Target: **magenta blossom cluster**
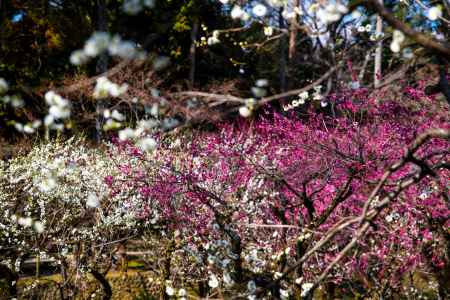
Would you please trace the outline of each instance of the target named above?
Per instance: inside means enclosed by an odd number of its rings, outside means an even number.
[[[425,99],[411,88],[406,91],[407,101],[417,101],[414,105],[390,101],[377,102],[368,98],[368,91],[360,90],[329,96],[334,108],[333,116],[309,111],[284,115],[274,112],[263,113],[254,120],[242,120],[219,124],[214,132],[195,131],[179,136],[158,137],[160,148],[151,153],[144,153],[127,142],[117,142],[111,153],[112,160],[115,152],[128,153],[131,161],[117,164],[121,176],[105,178],[113,197],[137,197],[141,221],[176,233],[182,240],[182,248],[187,258],[182,266],[193,271],[192,276],[205,276],[204,270],[214,275],[224,288],[233,289],[233,282],[249,282],[239,291],[251,295],[258,292],[248,286],[264,289],[278,297],[275,287],[284,294],[302,293],[302,287],[308,287],[352,238],[354,227],[341,231],[312,256],[299,264],[302,257],[333,226],[361,213],[370,194],[388,168],[403,156],[405,150],[418,134],[432,128],[450,129],[448,111],[430,111],[423,109],[432,100]],[[411,272],[425,270],[438,276],[450,265],[447,256],[449,247],[448,232],[450,226],[448,196],[450,172],[442,162],[448,162],[450,145],[448,140],[432,139],[420,147],[415,155],[431,166],[438,165],[429,176],[404,190],[376,218],[367,234],[358,241],[357,247],[334,267],[326,280],[327,285],[351,286],[356,284],[367,293],[372,289],[403,293],[402,279]],[[375,197],[373,204],[394,191],[398,182],[414,173],[418,165],[407,164],[392,175]]]

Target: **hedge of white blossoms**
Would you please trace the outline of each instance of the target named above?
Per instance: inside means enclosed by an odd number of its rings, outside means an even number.
[[[54,256],[55,246],[60,254],[70,252],[70,245],[79,241],[89,244],[106,243],[113,239],[136,234],[142,223],[137,216],[142,209],[142,199],[125,194],[109,195],[105,176],[115,176],[120,180],[121,175],[115,163],[125,162],[132,165],[136,163],[128,157],[122,159],[121,153],[114,153],[114,161],[104,152],[84,146],[81,140],[70,139],[66,142],[53,142],[35,146],[29,154],[12,160],[7,163],[0,160],[0,262],[13,266],[15,258],[6,249],[13,249],[18,256],[33,255],[51,250]]]

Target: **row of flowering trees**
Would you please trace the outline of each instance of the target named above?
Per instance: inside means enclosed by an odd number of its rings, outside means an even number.
[[[255,120],[219,124],[214,132],[187,132],[174,135],[154,132],[151,138],[158,142],[158,149],[151,150],[137,146],[128,139],[117,139],[104,150],[93,150],[74,140],[38,146],[28,155],[12,160],[1,168],[2,265],[9,270],[12,285],[24,260],[30,257],[52,257],[59,264],[64,280],[60,287],[68,296],[80,293],[79,284],[90,272],[103,286],[103,295],[110,296],[112,291],[104,276],[111,267],[117,244],[146,237],[154,254],[150,260],[155,272],[155,292],[174,297],[187,292],[202,296],[218,293],[224,297],[273,298],[310,297],[318,286],[329,295],[336,289],[347,293],[356,292],[369,296],[423,295],[427,292],[414,290],[404,280],[406,276],[418,272],[431,272],[433,280],[429,288],[443,297],[448,294],[449,258],[448,220],[449,132],[448,112],[437,111],[431,116],[420,107],[430,106],[430,98],[415,99],[414,105],[388,101],[376,104],[363,89],[335,94],[337,118],[315,113],[313,108],[304,108],[301,115],[293,113],[285,116],[268,109]]]
[[[141,163],[136,166],[125,164],[120,167],[127,180],[111,178],[110,187],[114,194],[132,193],[141,199],[139,203],[144,205],[143,218],[157,218],[183,237],[183,250],[197,258],[195,270],[223,280],[224,290],[236,283],[248,282],[247,290],[237,287],[240,294],[258,298],[264,296],[288,298],[288,295],[307,296],[324,278],[331,285],[362,283],[367,294],[383,296],[407,292],[402,284],[402,276],[419,269],[432,270],[441,281],[439,287],[442,297],[447,293],[448,267],[448,148],[448,113],[444,112],[431,118],[422,111],[390,102],[377,105],[367,98],[360,106],[354,104],[364,98],[364,93],[353,93],[337,95],[336,108],[345,116],[330,118],[309,112],[305,117],[284,117],[276,113],[263,114],[257,122],[219,125],[218,132],[200,134],[170,144],[160,139],[160,148],[150,156],[127,144],[120,144],[119,149]],[[421,136],[413,143],[414,137],[432,128],[444,128]],[[356,247],[352,255],[345,256],[350,249],[344,250],[351,242]],[[410,143],[412,148],[405,153],[405,149]],[[363,231],[360,224],[367,224]]]
[[[73,126],[72,103],[63,94],[71,91],[45,92],[48,116],[26,123],[14,122],[15,129],[24,134],[33,134],[45,127],[46,142],[35,145],[32,151],[0,164],[0,271],[12,297],[17,295],[17,283],[24,262],[32,256],[38,262],[47,257],[56,263],[62,279],[58,284],[61,298],[86,297],[109,299],[113,292],[106,276],[119,252],[117,245],[139,240],[152,254],[147,263],[154,275],[152,292],[163,298],[209,297],[261,299],[287,299],[310,298],[321,291],[329,296],[358,295],[369,297],[421,297],[430,292],[445,299],[449,294],[450,268],[449,253],[449,121],[448,106],[425,94],[423,82],[386,95],[363,86],[369,54],[357,73],[351,57],[362,52],[354,38],[346,36],[345,18],[352,13],[353,29],[361,16],[359,5],[375,12],[393,27],[391,49],[396,54],[406,42],[414,41],[437,55],[448,55],[450,50],[434,36],[424,35],[402,23],[378,0],[344,4],[340,0],[306,4],[295,1],[221,1],[232,18],[245,27],[214,31],[212,36],[200,43],[196,40],[198,25],[192,27],[191,86],[194,78],[196,47],[217,45],[230,32],[247,31],[251,22],[263,23],[265,39],[256,48],[275,39],[289,37],[289,59],[295,58],[296,32],[301,29],[308,33],[312,47],[321,47],[329,56],[328,71],[315,81],[301,88],[285,92],[286,84],[280,79],[280,94],[267,95],[273,91],[268,79],[258,79],[247,93],[251,98],[199,91],[166,92],[148,88],[149,77],[138,84],[116,83],[106,77],[118,73],[134,58],[141,64],[149,59],[143,46],[106,32],[96,32],[70,58],[71,64],[80,65],[110,55],[124,60],[106,73],[72,85],[69,89],[73,92],[88,86],[93,89],[92,97],[101,103],[97,105],[97,129],[112,130],[121,129],[110,142],[93,149],[77,138],[51,141],[51,131],[61,132]],[[214,123],[212,131],[173,128],[188,124],[196,109],[208,113],[222,108],[229,114],[238,113],[242,118]],[[122,102],[133,108],[143,104],[146,117],[132,126],[118,109]],[[0,78],[0,95],[3,103],[17,109],[26,103],[13,94],[6,80]],[[154,1],[124,1],[124,11],[133,15],[155,6]],[[168,65],[169,57],[161,56],[151,61],[152,70],[141,75],[150,77]],[[424,272],[431,274],[429,288],[417,290],[411,277]],[[445,21],[442,7],[430,7],[427,19]],[[91,275],[98,281],[100,288],[94,292],[83,288]],[[442,65],[438,87],[444,92],[449,83]],[[277,12],[280,20],[290,20],[290,28],[272,26]],[[383,35],[378,28],[371,42],[376,42],[380,54]],[[104,107],[105,101],[116,97],[120,102],[112,108]],[[371,26],[359,24],[358,33],[371,32]],[[389,78],[382,82],[376,80],[376,87],[390,85]],[[269,105],[278,100],[283,104],[278,109]],[[402,58],[412,59],[411,48]],[[287,67],[281,54],[280,69]],[[382,72],[379,59],[375,72]],[[140,111],[131,109],[138,120]],[[333,27],[336,22],[343,23],[343,27]],[[247,51],[248,43],[242,43],[243,50]]]

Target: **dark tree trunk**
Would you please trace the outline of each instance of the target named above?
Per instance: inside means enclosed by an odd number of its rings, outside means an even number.
[[[107,13],[106,0],[97,0],[96,4],[97,6],[97,30],[101,32],[107,32]],[[97,142],[100,142],[102,138],[102,122],[103,124],[102,112],[106,104],[104,100],[97,100],[96,109],[97,116],[96,119],[96,136]],[[96,67],[96,73],[99,74],[106,72],[108,67],[108,56],[106,53],[102,53],[99,57]]]
[[[6,266],[2,264],[0,264],[0,279],[6,279],[6,283],[8,284],[8,288],[9,296],[12,298],[16,297],[17,293],[17,281],[19,277],[16,272],[14,272]]]
[[[279,79],[280,91],[284,93],[287,89],[287,76],[286,71],[287,63],[287,59],[286,55],[288,50],[288,43],[287,38],[285,35],[281,37],[280,41],[280,45],[279,49],[280,53],[279,64]],[[282,29],[286,28],[284,19],[282,15],[283,10],[284,9],[280,7],[278,19],[279,17],[279,27]]]
[[[111,299],[112,295],[112,290],[110,285],[108,281],[105,276],[99,272],[95,270],[90,270],[90,272],[93,276],[101,285],[103,289],[104,293],[102,300],[107,300]]]
[[[195,80],[196,58],[196,46],[199,24],[198,20],[194,20],[191,32],[191,43],[189,56],[190,62],[189,79],[189,83],[191,90],[194,86]]]

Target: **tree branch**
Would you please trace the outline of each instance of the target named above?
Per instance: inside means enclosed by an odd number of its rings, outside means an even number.
[[[406,24],[402,22],[396,17],[381,3],[377,0],[370,0],[362,2],[362,5],[369,9],[373,9],[391,26],[398,30],[402,31],[406,35],[411,38],[424,47],[438,53],[450,56],[450,48],[449,48],[435,39],[424,34],[416,31]]]

